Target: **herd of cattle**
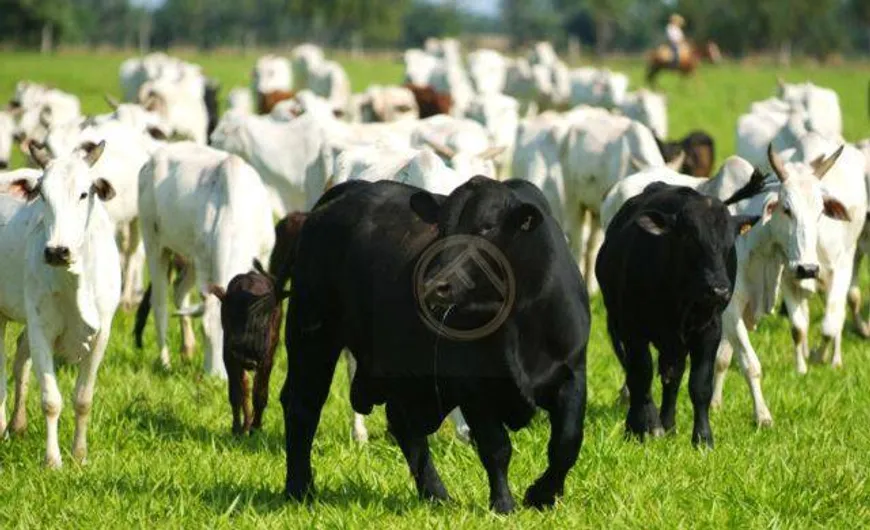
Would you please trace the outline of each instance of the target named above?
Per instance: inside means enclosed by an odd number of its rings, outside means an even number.
[[[523,428],[539,406],[549,412],[548,468],[525,492],[526,505],[552,505],[581,449],[586,402],[586,352],[590,329],[589,292],[602,291],[613,348],[625,370],[626,433],[642,438],[674,429],[677,392],[690,357],[689,391],[694,410],[693,444],[713,444],[707,409],[722,402],[722,382],[735,350],[751,391],[759,427],[773,423],[761,389],[761,366],[748,333],[781,295],[791,325],[797,372],[807,371],[809,299],[817,290],[826,298],[821,343],[811,357],[842,365],[841,338],[848,303],[860,334],[870,337],[870,324],[862,319],[858,269],[869,249],[870,142],[845,143],[838,97],[833,91],[813,85],[779,83],[776,97],[755,103],[737,122],[737,151],[714,172],[714,141],[702,130],[668,143],[666,100],[648,89],[629,93],[626,75],[605,70],[567,68],[547,43],[536,44],[526,58],[510,59],[490,50],[475,50],[464,59],[456,41],[430,39],[424,49],[404,52],[404,85],[374,86],[354,95],[343,68],[310,43],[294,48],[291,58],[262,56],[252,70],[252,87],[229,90],[227,111],[218,116],[218,88],[197,66],[159,53],[125,61],[119,70],[123,103],[107,95],[110,113],[83,117],[76,95],[22,80],[0,118],[0,162],[6,170],[14,145],[27,153],[32,166],[0,172],[0,333],[9,321],[23,323],[12,368],[16,384],[11,421],[6,416],[6,351],[0,340],[0,432],[23,432],[29,370],[36,374],[47,425],[46,464],[61,466],[57,426],[62,404],[53,366],[56,357],[80,364],[74,394],[75,430],[72,455],[82,460],[96,377],[118,305],[138,307],[136,329],[140,336],[150,310],[154,313],[160,362],[171,364],[167,334],[171,290],[186,357],[195,351],[194,317],[202,317],[205,340],[204,371],[228,379],[234,434],[260,428],[285,300],[288,374],[281,396],[285,419],[288,497],[300,498],[312,493],[311,445],[340,352],[349,350],[353,439],[368,438],[362,415],[384,403],[390,430],[406,458],[421,498],[448,498],[430,455],[426,438],[450,415],[460,437],[473,439],[489,479],[491,508],[504,513],[515,507],[506,476],[512,448],[506,429]],[[500,298],[482,266],[448,251],[431,262],[443,273],[418,295],[416,265],[422,253],[454,236],[468,236],[506,259],[515,284],[510,311],[498,328],[469,340],[447,339],[421,322],[420,306],[435,312],[443,326],[473,327],[493,316]],[[654,370],[649,344],[656,347],[663,394],[660,411],[650,397]],[[197,306],[189,298],[194,289],[203,297]]]

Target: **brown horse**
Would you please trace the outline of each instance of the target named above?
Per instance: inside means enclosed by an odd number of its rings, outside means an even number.
[[[656,77],[661,70],[675,70],[681,72],[684,76],[692,74],[702,60],[715,64],[721,60],[721,54],[718,45],[712,41],[707,41],[703,47],[691,42],[684,42],[680,47],[679,60],[676,64],[673,58],[673,51],[669,45],[663,44],[652,50],[648,54],[648,64],[646,80],[648,85],[654,85]]]

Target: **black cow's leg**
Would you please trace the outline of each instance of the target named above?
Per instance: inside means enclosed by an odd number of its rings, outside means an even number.
[[[679,389],[686,366],[686,356],[685,352],[680,352],[674,353],[668,352],[668,356],[672,362],[662,362],[665,357],[664,351],[659,358],[659,373],[662,384],[662,400],[660,418],[662,428],[667,432],[673,432],[675,424],[676,403]]]
[[[642,441],[645,433],[652,428],[648,421],[655,406],[651,398],[650,389],[652,381],[653,369],[652,359],[648,344],[643,342],[635,342],[626,345],[628,351],[626,359],[626,380],[629,389],[630,401],[626,424],[626,435],[634,435]],[[658,414],[653,414],[657,418]]]
[[[449,496],[431,458],[427,436],[411,433],[406,418],[407,411],[394,403],[387,403],[386,410],[389,430],[396,440],[405,457],[414,480],[420,497],[424,499],[444,501],[449,500]]]
[[[262,420],[263,414],[268,402],[270,377],[272,369],[272,363],[268,360],[260,364],[255,373],[253,389],[253,420],[251,426],[251,430],[259,430],[262,425]]]
[[[471,429],[471,436],[476,446],[478,454],[487,473],[490,487],[490,508],[498,513],[509,513],[515,508],[515,502],[508,483],[508,469],[512,453],[511,441],[503,424],[496,418],[489,414],[474,407],[463,407],[463,413]]]
[[[284,413],[287,474],[285,488],[286,497],[300,500],[313,492],[313,477],[310,458],[312,444],[323,406],[327,397],[341,347],[334,332],[321,324],[319,329],[302,331],[298,318],[288,317],[288,327],[290,331],[285,338],[288,355],[288,371],[281,395],[282,408]]]
[[[252,388],[251,378],[246,370],[242,370],[242,405],[244,420],[242,432],[247,434],[250,430],[252,419],[251,386]]]
[[[244,372],[239,363],[229,360],[225,358],[225,367],[227,371],[228,381],[228,396],[233,416],[232,429],[232,434],[241,434],[243,431],[242,410],[244,395],[243,384],[242,380]]]
[[[696,446],[702,443],[710,447],[713,447],[713,435],[709,423],[709,408],[713,390],[713,374],[716,355],[721,336],[721,323],[718,319],[690,339],[689,345],[691,360],[689,383],[689,389],[694,411],[694,420],[692,442]]]
[[[558,392],[555,402],[549,411],[549,417],[551,432],[548,447],[548,468],[526,491],[524,501],[526,505],[540,508],[553,505],[557,496],[562,496],[566,475],[576,462],[583,441],[586,406],[586,382],[585,369],[574,375],[562,385]]]

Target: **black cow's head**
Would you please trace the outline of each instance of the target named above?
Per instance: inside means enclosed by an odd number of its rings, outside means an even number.
[[[225,355],[240,360],[245,368],[253,369],[263,361],[277,343],[281,316],[281,301],[289,295],[276,285],[275,278],[265,271],[258,260],[254,260],[254,270],[234,277],[229,283],[226,289],[215,285],[210,286],[209,291],[221,301],[221,323],[223,328]]]
[[[437,225],[439,237],[435,242],[443,248],[432,261],[427,278],[426,303],[444,308],[487,314],[504,302],[507,277],[513,274],[511,267],[516,265],[516,253],[524,238],[530,236],[543,221],[543,214],[539,208],[523,201],[505,184],[482,176],[476,176],[455,190],[443,202],[424,190],[411,197],[411,209],[424,221]]]
[[[735,238],[742,234],[759,219],[743,216],[731,216],[723,203],[714,198],[703,196],[687,188],[674,188],[663,185],[646,191],[657,193],[677,193],[685,196],[677,213],[663,213],[654,209],[647,209],[640,212],[635,221],[640,228],[653,236],[668,238],[669,263],[673,264],[673,272],[680,281],[684,281],[683,290],[687,297],[709,306],[724,307],[729,301],[733,291],[736,266]]]

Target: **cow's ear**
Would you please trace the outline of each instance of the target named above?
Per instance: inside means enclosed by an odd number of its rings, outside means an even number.
[[[669,233],[673,227],[675,220],[673,214],[666,214],[654,210],[650,210],[639,216],[636,221],[637,225],[645,231],[653,235],[659,236]]]
[[[412,210],[425,222],[429,224],[436,224],[438,220],[440,209],[440,205],[435,196],[428,192],[424,191],[420,191],[412,195],[410,199],[410,205]]]
[[[539,209],[533,205],[527,203],[523,203],[515,208],[509,213],[505,222],[507,230],[512,233],[521,232],[531,232],[540,225],[543,220],[543,215]]]
[[[9,184],[0,184],[0,192],[9,194],[16,197],[22,198],[28,201],[32,201],[38,196],[40,181],[36,178],[21,178],[8,183]]]
[[[847,209],[840,201],[833,197],[826,195],[824,198],[824,215],[834,219],[850,222],[851,219]]]
[[[744,235],[760,220],[761,216],[753,215],[736,215],[732,217],[735,234],[737,236]]]
[[[224,288],[219,285],[213,284],[209,284],[207,289],[209,293],[215,296],[222,302],[223,302],[226,296],[226,292]]]
[[[84,160],[91,168],[98,162],[104,151],[106,143],[104,139],[98,143],[90,142],[85,142],[81,144],[80,149],[85,153]]]
[[[116,193],[110,182],[102,178],[97,178],[92,182],[91,191],[102,201],[107,201],[112,199]]]
[[[779,203],[777,199],[773,198],[769,200],[764,204],[762,218],[762,222],[765,223],[770,219]]]

